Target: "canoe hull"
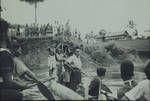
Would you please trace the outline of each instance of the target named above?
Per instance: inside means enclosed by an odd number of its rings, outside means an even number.
[[[60,97],[61,100],[83,100],[84,98],[72,90],[54,81],[51,81],[50,85],[49,86],[49,87],[52,93],[53,91],[54,95],[55,95],[59,97]]]

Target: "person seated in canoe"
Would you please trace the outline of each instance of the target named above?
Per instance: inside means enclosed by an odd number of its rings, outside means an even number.
[[[125,93],[123,98],[120,100],[126,101],[124,100],[128,100],[129,101],[129,100],[136,101],[150,101],[150,61],[149,59],[146,63],[145,67],[144,72],[146,76],[146,79],[138,83],[140,84],[137,85],[131,90]]]
[[[108,93],[112,93],[110,89],[104,84],[103,85],[102,81],[104,78],[106,70],[105,68],[97,68],[97,77],[93,78],[93,79],[90,84],[89,87],[89,91],[88,92],[89,98],[88,96],[89,100],[106,100],[110,99],[110,96],[109,98]]]
[[[122,80],[123,78],[124,83],[123,87],[119,88],[119,90],[117,92],[117,96],[120,101],[123,97],[124,95],[125,97],[125,93],[133,89],[137,84],[137,82],[133,79],[134,77],[134,66],[133,62],[129,60],[126,60],[122,62],[120,67],[121,75]],[[146,98],[142,97],[137,101],[146,101],[144,99]]]
[[[134,75],[134,63],[133,65],[132,61],[128,60],[126,60],[122,62],[120,66],[121,77],[124,82],[123,88],[122,86],[117,92],[117,96],[119,100],[120,99],[124,96],[124,94],[130,90],[137,85],[137,82],[133,79]]]
[[[0,100],[19,100],[17,101],[23,100],[23,96],[21,92],[22,90],[27,88],[27,86],[25,84],[18,82],[15,80],[14,79],[14,74],[18,74],[19,77],[23,77],[28,76],[28,78],[35,78],[34,72],[33,74],[29,69],[24,66],[22,66],[22,61],[15,56],[12,51],[12,47],[9,36],[8,35],[8,31],[9,25],[6,20],[0,19]]]

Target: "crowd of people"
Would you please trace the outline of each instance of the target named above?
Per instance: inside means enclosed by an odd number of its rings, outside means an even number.
[[[65,47],[66,48],[62,50],[60,45],[60,47],[54,48],[48,48],[48,50],[49,54],[48,59],[49,75],[52,77],[55,77],[57,81],[66,86],[74,90],[75,92],[77,88],[77,87],[81,82],[81,72],[80,72],[82,69],[82,64],[80,58],[80,48],[78,47],[73,47],[73,48],[68,56],[68,51],[67,53],[63,51],[67,51],[69,49]]]
[[[69,24],[69,20],[66,24],[61,24],[57,21],[54,21],[54,23],[40,24],[42,25],[37,24],[33,24],[29,25],[30,24],[22,25],[11,25],[10,29],[9,27],[9,32],[10,32],[12,36],[21,37],[35,37],[48,36],[52,36],[50,37],[62,35],[69,37],[72,37],[72,39],[77,39],[81,40],[81,34],[78,30],[77,32],[77,29],[72,30]]]
[[[27,80],[31,82],[32,82],[37,79],[34,73],[28,69],[25,65],[14,53],[15,53],[12,45],[11,46],[11,41],[8,35],[8,31],[9,25],[5,20],[1,19],[0,20],[0,100],[23,100],[23,99],[21,91],[28,88],[27,85],[25,85],[16,80],[15,77],[17,74],[17,77]],[[101,67],[97,69],[97,76],[93,79],[89,85],[88,96],[89,94],[88,99],[91,100],[133,100],[146,101],[150,100],[150,61],[149,59],[145,66],[144,72],[147,78],[139,83],[136,82],[133,77],[134,77],[134,66],[133,62],[129,60],[126,60],[121,63],[120,68],[121,77],[124,82],[124,85],[119,89],[117,95],[117,99],[109,95],[114,92],[110,90],[108,86],[107,86],[102,82],[105,76],[106,71],[107,72],[106,68]],[[80,47],[64,48],[64,46],[60,45],[56,46],[58,47],[50,47],[47,49],[49,56],[48,54],[48,58],[49,76],[55,78],[55,81],[71,89],[76,92],[77,92],[82,85],[83,85],[82,78],[83,71],[84,71],[82,67],[83,65],[80,57],[81,51]]]

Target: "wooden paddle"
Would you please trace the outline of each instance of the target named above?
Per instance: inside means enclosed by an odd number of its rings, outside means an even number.
[[[73,72],[74,68],[75,67],[72,67],[70,63],[69,64],[68,62],[64,64],[68,67],[69,67],[69,70],[70,68]],[[82,74],[90,78],[91,79],[93,78],[82,71],[81,72]]]
[[[30,78],[33,79],[34,82],[37,83],[38,88],[42,95],[44,96],[49,100],[55,100],[53,95],[50,91],[43,83],[38,80],[37,79],[37,78],[28,68],[21,60],[16,57],[14,57],[13,60],[16,66],[17,70],[23,71],[23,70],[27,72],[23,72],[26,74],[23,74],[26,75]],[[18,74],[19,76],[19,74],[23,75],[22,73],[21,71],[21,73],[16,71]]]
[[[38,88],[42,94],[44,96],[49,100],[55,100],[55,98],[48,88],[41,82],[39,80],[37,83]]]
[[[106,92],[112,93],[112,91],[105,85],[103,84],[101,85]],[[88,75],[89,74],[84,73],[86,72],[81,71],[82,74],[91,79],[93,79],[93,77]],[[72,65],[67,62],[65,65],[71,69],[73,72],[73,67],[71,66]]]
[[[34,80],[34,83],[30,84],[32,83],[28,83],[27,89],[31,88],[37,85],[37,84]],[[40,82],[44,83],[53,79],[55,78],[53,77],[48,79],[47,79],[43,81]]]
[[[34,79],[35,83],[36,82],[38,88],[42,95],[48,99],[49,100],[55,100],[55,98],[51,92],[43,83],[39,81],[35,78]]]

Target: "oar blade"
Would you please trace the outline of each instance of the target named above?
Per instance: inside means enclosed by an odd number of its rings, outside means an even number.
[[[50,91],[43,83],[39,82],[37,84],[38,88],[42,94],[44,96],[49,100],[55,100],[54,96],[53,95]]]
[[[103,90],[109,93],[113,93],[112,92],[106,85],[102,84],[102,86]]]

